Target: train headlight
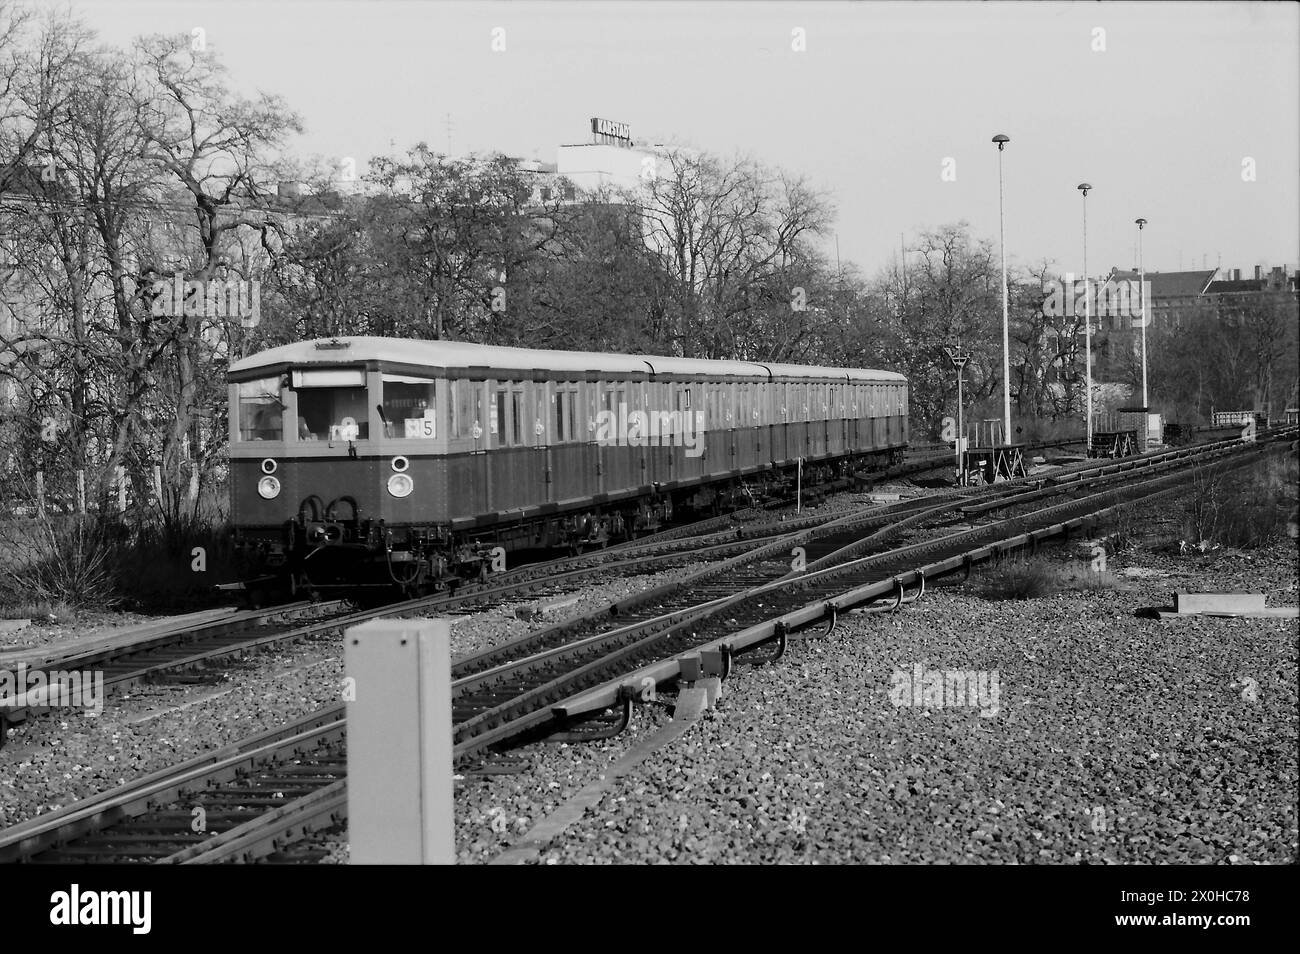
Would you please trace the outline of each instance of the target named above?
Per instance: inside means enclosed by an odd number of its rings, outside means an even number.
[[[391,462],[391,469],[395,472],[402,473],[408,470],[409,466],[409,460],[404,456],[396,456]]]
[[[409,495],[413,490],[413,481],[410,476],[404,473],[395,473],[389,477],[387,484],[387,489],[392,496],[399,498],[403,498]]]
[[[257,486],[258,492],[261,497],[268,500],[273,499],[279,495],[281,488],[280,482],[277,478],[268,475],[260,479]]]
[[[279,466],[273,458],[266,458],[261,461],[261,469],[264,474],[269,475],[274,474]]]

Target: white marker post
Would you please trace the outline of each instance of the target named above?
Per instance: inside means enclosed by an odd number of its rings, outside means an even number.
[[[348,820],[351,863],[359,864],[454,864],[455,856],[453,829],[453,755],[449,642],[450,620],[376,620],[349,628],[345,634],[345,656],[348,744]]]

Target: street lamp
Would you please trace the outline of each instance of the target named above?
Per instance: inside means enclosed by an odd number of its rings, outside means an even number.
[[[1142,379],[1143,407],[1149,411],[1147,369],[1147,347],[1146,343],[1148,318],[1147,317],[1147,304],[1142,253],[1142,231],[1147,221],[1144,217],[1134,220],[1138,226],[1140,289],[1142,308],[1141,320]]]
[[[1085,366],[1086,372],[1085,419],[1087,448],[1091,448],[1093,428],[1092,397],[1091,344],[1090,283],[1087,268],[1086,198],[1093,186],[1085,182],[1077,186],[1083,197],[1083,275],[1085,286]]]
[[[1002,155],[1005,144],[1011,139],[1004,134],[996,134],[991,141],[997,144],[999,154],[998,158],[999,180],[999,230],[1002,276],[1002,307],[1003,315],[1002,332],[1003,354],[1003,397],[1004,443],[1011,443],[1011,425],[1009,374],[1009,328],[1008,285],[1005,252]]]

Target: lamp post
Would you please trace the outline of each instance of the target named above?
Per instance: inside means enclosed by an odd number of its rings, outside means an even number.
[[[1142,231],[1147,221],[1144,217],[1135,220],[1138,227],[1139,259],[1141,305],[1141,340],[1142,362],[1142,389],[1143,399],[1142,404],[1145,409],[1149,409],[1147,367],[1147,301],[1142,251]]]
[[[1088,192],[1094,187],[1085,182],[1077,186],[1083,197],[1083,275],[1085,286],[1085,363],[1086,379],[1085,412],[1086,417],[1085,424],[1087,447],[1091,449],[1093,426],[1093,414],[1091,356],[1091,304],[1090,283],[1087,268],[1086,199]]]
[[[1002,153],[1010,138],[1004,134],[996,134],[991,141],[997,144],[998,150],[999,192],[999,232],[1002,274],[1002,310],[1003,314],[1002,331],[1003,355],[1003,403],[1004,443],[1010,443],[1011,425],[1009,376],[1009,318],[1007,270],[1005,252],[1003,182]]]
[[[957,425],[958,429],[956,441],[957,477],[960,484],[963,473],[964,430],[963,413],[963,369],[969,358],[958,343],[954,349],[944,349],[958,375],[958,408]]]

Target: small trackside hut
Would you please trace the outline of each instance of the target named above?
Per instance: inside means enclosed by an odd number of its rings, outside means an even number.
[[[457,342],[347,337],[280,346],[234,363],[229,373],[232,520],[244,551],[286,579],[289,589],[376,586],[420,593],[486,574],[510,551],[557,546],[575,550],[655,530],[680,508],[706,513],[749,504],[785,492],[802,460],[804,486],[847,480],[854,470],[897,463],[908,442],[906,378],[890,372],[727,361],[504,348]]]

